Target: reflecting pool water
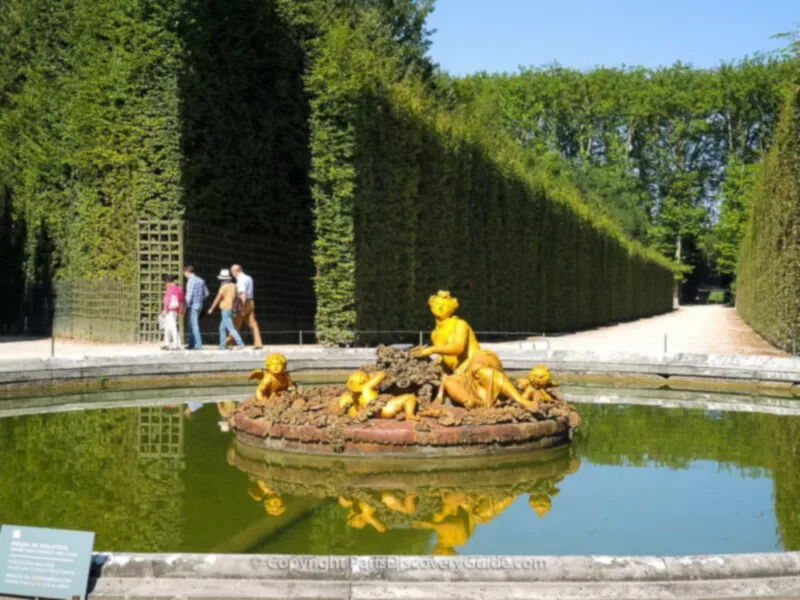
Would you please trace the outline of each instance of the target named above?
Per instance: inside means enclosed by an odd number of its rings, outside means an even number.
[[[800,550],[800,417],[621,405],[579,404],[584,423],[572,446],[528,455],[413,463],[381,459],[373,462],[305,457],[260,451],[238,444],[232,434],[221,431],[216,403],[203,405],[143,406],[0,418],[0,522],[96,531],[96,549],[153,552],[396,554],[684,554]]]

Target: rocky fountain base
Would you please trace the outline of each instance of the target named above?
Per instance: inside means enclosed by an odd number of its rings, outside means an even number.
[[[448,400],[442,403],[433,402],[444,374],[438,364],[427,359],[413,358],[409,352],[382,345],[378,350],[378,361],[361,369],[369,375],[381,370],[387,374],[379,386],[380,397],[356,411],[340,406],[339,397],[348,390],[343,386],[329,386],[278,392],[266,402],[251,400],[240,405],[230,420],[239,442],[248,446],[304,453],[366,455],[434,456],[481,455],[542,449],[568,443],[580,421],[578,413],[551,388],[546,389],[548,401],[534,402],[534,407],[525,407],[508,398],[500,398],[491,406],[479,406],[468,409],[454,405]],[[419,420],[410,420],[402,410],[392,418],[381,418],[381,411],[391,399],[410,393],[417,398],[416,415]],[[526,383],[522,379],[517,385],[521,391]]]

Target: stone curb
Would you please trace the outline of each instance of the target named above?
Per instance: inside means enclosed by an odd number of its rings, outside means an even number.
[[[603,387],[585,387],[565,386],[560,389],[565,398],[571,402],[591,404],[640,405],[664,408],[682,408],[729,412],[743,412],[789,416],[800,416],[800,399],[731,394],[722,392],[691,392],[671,390],[626,388],[624,392]],[[204,403],[212,403],[222,401],[242,401],[252,397],[252,385],[234,388],[192,388],[90,392],[82,394],[0,400],[0,418],[39,414],[98,409],[129,408],[159,404],[179,404],[189,400]]]
[[[494,555],[449,557],[431,556],[385,556],[174,554],[98,553],[95,561],[102,564],[100,578],[241,579],[268,580],[393,581],[553,582],[681,581],[685,580],[742,579],[773,577],[800,577],[800,552],[776,552],[774,553],[685,556],[506,556]]]
[[[747,384],[751,382],[781,383],[791,385],[800,382],[800,359],[764,356],[686,354],[646,355],[621,352],[547,351],[501,346],[494,346],[507,370],[526,370],[539,363],[544,363],[557,372],[565,374],[589,374],[615,376],[625,374],[734,380]],[[0,361],[0,386],[62,383],[102,378],[162,378],[220,374],[242,373],[262,366],[266,351],[229,352],[213,351],[199,353],[175,352],[136,356],[106,357],[62,357]],[[281,349],[289,359],[289,368],[295,372],[310,371],[351,370],[375,359],[375,351],[371,349],[335,349],[299,347],[291,350]]]
[[[796,595],[800,589],[800,552],[781,553],[672,557],[588,556],[474,556],[452,557],[390,556],[209,555],[197,554],[97,554],[97,561],[104,563],[94,583],[93,597],[214,597],[237,598],[251,597],[284,598],[474,598],[484,600],[506,598],[592,597],[605,598],[644,597],[737,597],[775,595]]]

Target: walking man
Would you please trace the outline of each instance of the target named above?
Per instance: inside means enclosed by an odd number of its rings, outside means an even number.
[[[209,296],[209,292],[204,280],[195,274],[193,265],[186,265],[184,271],[184,275],[186,279],[185,308],[189,313],[189,323],[188,348],[198,350],[202,349],[202,340],[199,325],[199,319],[203,309],[205,299]]]
[[[236,283],[237,295],[241,309],[238,311],[234,319],[234,326],[240,332],[242,324],[246,321],[248,326],[252,333],[254,345],[255,349],[261,349],[263,346],[259,328],[255,317],[254,294],[254,284],[252,278],[243,272],[242,267],[235,263],[230,270],[231,274],[236,278]],[[233,343],[233,339],[229,336],[225,345],[229,345]]]

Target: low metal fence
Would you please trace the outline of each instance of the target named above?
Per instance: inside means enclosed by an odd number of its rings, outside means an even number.
[[[430,344],[430,330],[354,330],[355,340],[350,347],[374,347],[381,344],[396,344],[421,345]],[[319,343],[317,332],[311,329],[305,330],[272,330],[263,327],[260,332],[264,345],[314,345]],[[489,342],[520,341],[532,338],[546,338],[547,334],[541,332],[493,331],[475,331],[481,342]],[[210,331],[207,327],[200,331],[204,346],[214,347],[219,344],[219,333]],[[252,335],[245,324],[239,331],[245,344],[252,344]],[[218,316],[207,317],[203,320],[212,320],[218,324]],[[185,326],[185,330],[189,331],[188,321]]]
[[[138,341],[138,331],[139,297],[136,285],[115,280],[98,280],[94,281],[59,281],[54,283],[54,314],[52,332],[54,337],[101,342],[124,343],[133,343]]]

